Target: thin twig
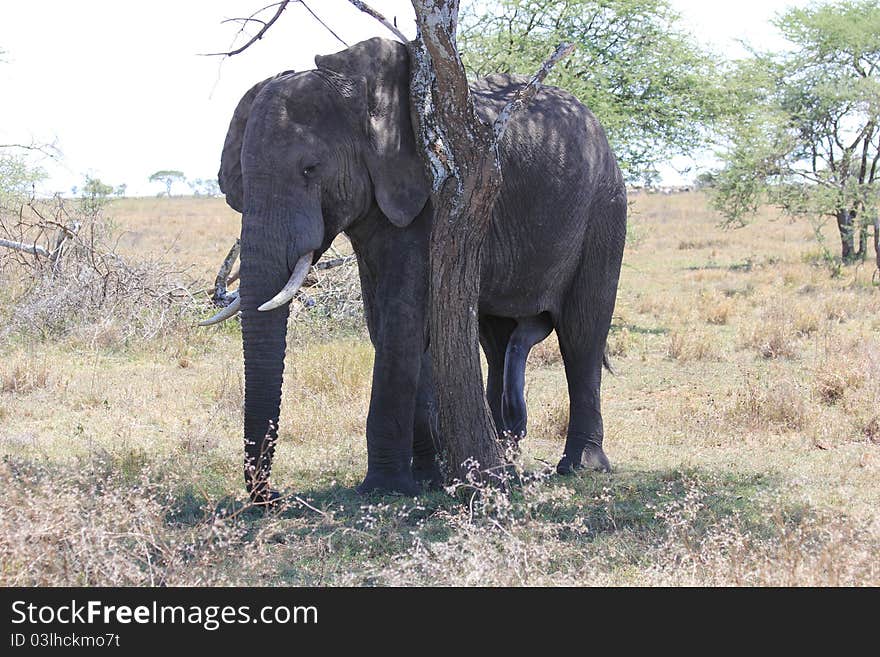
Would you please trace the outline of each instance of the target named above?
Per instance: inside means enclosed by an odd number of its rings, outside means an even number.
[[[408,43],[409,39],[394,25],[387,20],[384,15],[380,13],[361,0],[349,0],[349,2],[361,11],[369,15],[378,21],[391,32],[403,43]]]
[[[11,148],[26,150],[39,152],[48,157],[56,160],[61,154],[58,148],[55,144],[29,144],[9,143],[7,144],[0,144],[0,149]]]
[[[534,97],[545,79],[556,63],[571,53],[575,47],[575,43],[561,43],[554,51],[528,83],[521,87],[513,98],[499,114],[493,125],[496,144],[500,143],[506,129],[513,114],[526,106]]]
[[[258,33],[245,44],[237,49],[225,52],[211,53],[204,54],[204,56],[223,56],[230,57],[239,54],[261,39],[272,25],[276,22],[292,0],[282,0],[278,5],[278,9],[271,19],[265,23]],[[273,6],[268,4],[264,9]]]
[[[305,2],[304,0],[299,0],[299,3],[326,29],[341,43],[348,49],[349,45],[319,17],[315,13]]]

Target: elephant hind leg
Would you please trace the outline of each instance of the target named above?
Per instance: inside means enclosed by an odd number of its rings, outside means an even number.
[[[524,438],[527,430],[527,409],[524,394],[526,361],[532,347],[545,339],[553,329],[553,324],[549,313],[545,312],[532,317],[518,318],[516,328],[511,335],[505,351],[501,413],[503,420],[503,431],[508,433],[517,440]]]
[[[511,337],[517,326],[515,319],[484,315],[480,317],[480,342],[487,360],[488,367],[486,396],[497,432],[501,433],[504,429],[502,413],[502,400],[504,385],[505,354]]]
[[[611,466],[603,450],[604,432],[600,398],[602,367],[606,364],[605,349],[615,303],[624,243],[626,207],[625,199],[606,208],[606,216],[596,223],[603,231],[602,235],[589,235],[584,255],[556,327],[568,383],[570,410],[565,450],[556,470],[560,474],[566,474],[582,467],[608,472]]]

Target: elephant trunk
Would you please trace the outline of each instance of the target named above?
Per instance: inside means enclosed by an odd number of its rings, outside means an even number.
[[[277,293],[287,281],[290,274],[288,263],[287,224],[288,212],[278,205],[268,202],[272,195],[268,190],[255,189],[248,197],[255,201],[248,204],[243,214],[241,241],[241,257],[239,297],[241,301],[245,383],[244,426],[245,458],[245,482],[253,500],[262,499],[266,491],[278,428],[286,342],[286,332],[289,307],[284,305],[268,312],[259,312],[258,307]]]
[[[266,216],[257,217],[246,213],[243,218],[240,291],[245,378],[244,431],[245,451],[245,479],[248,491],[254,499],[261,498],[268,481],[279,419],[289,305],[284,305],[268,312],[260,312],[257,307],[274,296],[287,280],[289,273],[284,245],[278,245],[277,232],[273,231]]]
[[[269,494],[267,487],[278,429],[289,305],[285,303],[270,305],[265,302],[278,298],[280,289],[292,297],[311,265],[312,255],[323,238],[323,225],[319,205],[292,197],[283,186],[256,179],[246,190],[241,235],[240,298],[245,374],[244,433],[245,449],[245,481],[252,498],[257,501],[266,499]]]

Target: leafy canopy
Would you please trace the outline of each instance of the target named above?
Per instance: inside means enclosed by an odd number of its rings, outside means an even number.
[[[186,177],[182,171],[174,170],[160,170],[153,173],[149,178],[149,182],[160,182],[165,184],[167,196],[171,197],[171,192],[174,182],[186,182]]]
[[[666,0],[497,0],[474,5],[463,15],[460,42],[465,66],[475,75],[502,72],[532,75],[560,41],[574,41],[577,47],[573,54],[554,68],[547,82],[574,93],[602,122],[623,171],[630,180],[647,180],[656,176],[656,166],[675,154],[692,152],[705,142],[706,126],[716,112],[719,100],[715,92],[713,59],[699,48],[692,37],[677,27],[678,16]]]
[[[32,165],[22,156],[0,152],[0,204],[10,200],[25,198],[32,192],[34,185],[46,179],[46,172],[42,169]]]
[[[721,156],[725,167],[716,175],[715,205],[732,221],[740,221],[766,200],[793,214],[815,217],[834,216],[841,222],[842,239],[852,239],[852,231],[859,229],[864,236],[871,213],[876,212],[880,154],[880,6],[875,0],[848,0],[788,10],[777,17],[774,23],[791,45],[791,50],[778,53],[755,53],[754,58],[736,63],[727,78],[726,89],[730,110],[720,128],[728,148]],[[846,223],[856,217],[856,226]]]
[[[182,171],[174,170],[159,170],[151,175],[149,178],[149,182],[160,182],[167,183],[168,180],[174,181],[179,180],[184,180],[185,176]]]

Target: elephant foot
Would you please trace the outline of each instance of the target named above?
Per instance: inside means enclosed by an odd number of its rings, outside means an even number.
[[[437,490],[442,487],[444,479],[438,464],[435,459],[431,459],[430,462],[419,462],[414,459],[411,470],[414,481],[430,490]]]
[[[556,470],[559,475],[568,475],[573,473],[578,470],[585,469],[609,473],[612,469],[609,460],[600,446],[588,446],[580,453],[572,455],[564,454],[557,466]]]
[[[419,485],[415,481],[411,472],[408,469],[406,472],[393,474],[385,473],[373,473],[369,472],[364,480],[356,489],[357,493],[364,495],[373,493],[386,494],[399,494],[412,497],[417,496],[421,489]]]

